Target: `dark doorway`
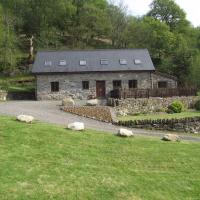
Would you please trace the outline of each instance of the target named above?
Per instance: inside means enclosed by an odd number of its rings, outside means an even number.
[[[96,81],[96,94],[97,98],[104,98],[105,96],[105,89],[106,91],[105,85],[105,81]]]

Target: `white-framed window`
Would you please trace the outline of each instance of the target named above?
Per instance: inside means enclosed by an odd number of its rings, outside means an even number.
[[[66,66],[67,65],[67,61],[65,60],[60,60],[59,62],[59,66]]]
[[[87,63],[86,60],[80,60],[80,66],[86,66]]]
[[[125,59],[120,59],[119,61],[121,65],[127,65],[127,60]]]

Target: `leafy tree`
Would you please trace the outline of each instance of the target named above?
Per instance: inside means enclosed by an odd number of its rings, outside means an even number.
[[[15,67],[16,67],[17,59],[17,39],[13,29],[13,19],[8,10],[3,10],[1,6],[0,9],[0,72],[7,73],[12,72]]]
[[[146,15],[150,16],[154,17],[154,18],[166,23],[170,28],[173,31],[181,31],[185,30],[185,27],[189,25],[189,23],[186,19],[186,15],[184,11],[176,4],[174,0],[154,0],[151,5],[151,9],[149,13]]]

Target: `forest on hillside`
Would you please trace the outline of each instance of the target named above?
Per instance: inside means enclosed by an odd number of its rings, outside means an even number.
[[[185,86],[196,86],[200,87],[200,27],[193,27],[191,23],[186,19],[186,13],[172,0],[154,0],[150,7],[150,11],[145,15],[141,17],[131,16],[128,12],[126,7],[122,4],[117,5],[112,2],[105,0],[0,0],[0,73],[9,75],[18,73],[33,60],[32,53],[42,49],[55,49],[59,50],[68,49],[75,49],[130,48],[146,48],[149,50],[155,66],[159,71],[168,73],[177,76],[181,84]],[[34,48],[29,48],[32,43]]]

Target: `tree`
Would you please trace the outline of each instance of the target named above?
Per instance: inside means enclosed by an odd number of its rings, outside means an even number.
[[[110,31],[109,36],[112,42],[112,46],[116,48],[123,48],[124,46],[124,35],[127,23],[127,20],[126,9],[123,5],[117,6],[110,4],[108,7],[107,11],[108,13],[108,19],[110,23]]]
[[[184,11],[173,1],[175,0],[154,0],[151,5],[151,9],[149,13],[147,15],[155,18],[156,19],[166,23],[170,28],[173,31],[180,31],[178,32],[185,30],[185,27],[189,25],[189,23],[186,19],[186,15]]]
[[[16,66],[17,60],[17,40],[16,36],[14,32],[13,21],[13,19],[9,12],[9,10],[5,9],[3,10],[1,6],[0,7],[0,71],[6,73],[11,73]]]

